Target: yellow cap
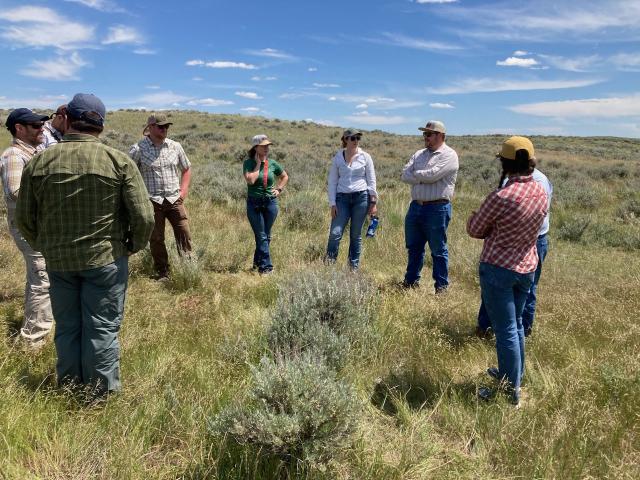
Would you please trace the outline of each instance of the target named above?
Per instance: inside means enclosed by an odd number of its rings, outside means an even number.
[[[528,153],[530,159],[535,156],[533,144],[528,138],[520,136],[513,136],[506,140],[503,144],[501,150],[498,154],[502,158],[510,160],[515,160],[516,156],[516,152],[519,150],[526,150]]]

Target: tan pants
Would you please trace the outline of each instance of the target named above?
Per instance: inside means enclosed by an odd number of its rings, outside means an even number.
[[[33,250],[14,225],[10,222],[9,229],[16,245],[23,255],[25,262],[26,276],[24,312],[25,318],[20,330],[20,337],[31,346],[38,346],[44,342],[53,325],[53,318],[49,294],[49,279],[44,258],[40,253]]]

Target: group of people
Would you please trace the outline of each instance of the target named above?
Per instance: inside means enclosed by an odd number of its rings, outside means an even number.
[[[34,347],[42,345],[55,319],[56,372],[60,385],[89,385],[99,398],[120,389],[118,333],[123,315],[128,276],[128,257],[149,244],[158,281],[171,275],[164,235],[166,219],[172,226],[179,255],[190,255],[192,250],[188,219],[184,204],[190,184],[191,165],[181,145],[167,137],[171,123],[165,114],[150,115],[143,130],[143,138],[131,147],[128,155],[101,143],[98,138],[104,128],[106,109],[101,100],[92,94],[76,94],[68,104],[60,106],[51,117],[39,115],[24,107],[11,112],[5,123],[14,140],[1,156],[0,165],[10,232],[26,263],[25,318],[19,336]],[[485,239],[479,267],[482,298],[477,330],[479,336],[495,334],[498,364],[487,373],[501,382],[517,405],[524,366],[524,336],[531,334],[537,284],[546,251],[551,184],[537,168],[533,144],[525,137],[510,137],[498,154],[503,173],[499,186],[470,217],[466,229],[471,237]],[[451,205],[459,166],[457,153],[447,145],[445,124],[433,120],[421,128],[425,146],[414,153],[402,170],[401,180],[411,186],[411,202],[405,218],[405,236],[408,260],[402,287],[418,288],[427,244],[432,255],[435,294],[444,294],[449,286],[447,232],[452,213]],[[377,215],[378,199],[373,157],[359,146],[363,133],[354,129],[346,129],[329,169],[327,188],[331,220],[325,258],[326,263],[335,263],[343,233],[349,223],[349,266],[354,271],[359,268],[363,226],[367,216]],[[247,217],[256,239],[252,266],[261,274],[270,274],[274,268],[270,253],[271,231],[278,214],[278,200],[290,177],[280,163],[268,156],[272,142],[265,134],[255,135],[243,165],[243,174],[247,187]],[[481,398],[492,398],[494,389],[479,389]]]

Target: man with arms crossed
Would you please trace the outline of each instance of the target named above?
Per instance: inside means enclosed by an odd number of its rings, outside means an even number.
[[[20,330],[20,337],[27,346],[37,349],[45,344],[47,335],[52,328],[53,320],[49,295],[49,282],[44,257],[30,246],[20,233],[15,223],[15,210],[20,187],[20,182],[23,170],[37,152],[43,139],[43,122],[49,117],[36,114],[25,108],[18,108],[11,112],[5,123],[13,138],[11,146],[5,150],[0,158],[0,170],[7,209],[9,231],[17,247],[23,255],[25,261],[26,275],[24,310],[24,321]]]
[[[168,253],[165,244],[165,219],[169,221],[173,229],[178,254],[190,254],[192,249],[187,213],[183,203],[188,191],[191,176],[190,163],[180,143],[167,138],[168,129],[172,124],[164,114],[154,114],[149,117],[143,132],[144,138],[131,147],[129,154],[138,166],[146,185],[154,212],[155,226],[150,241],[150,247],[156,272],[160,280],[167,278],[169,273]]]
[[[98,138],[104,127],[106,112],[103,102],[93,94],[76,94],[67,107],[66,134],[62,142],[35,156],[24,170],[16,212],[16,223],[27,241],[44,254],[51,282],[50,295],[56,325],[55,342],[58,358],[56,367],[59,385],[86,385],[93,389],[93,396],[100,398],[120,389],[118,334],[123,316],[128,276],[128,256],[145,247],[153,227],[153,215],[140,173],[127,155],[100,142]]]
[[[444,124],[439,121],[431,120],[423,127],[419,128],[423,133],[425,148],[415,152],[403,169],[401,177],[402,181],[411,185],[411,203],[405,219],[405,237],[408,254],[408,263],[403,284],[404,287],[413,288],[418,286],[424,262],[425,247],[428,242],[433,262],[433,280],[436,294],[444,293],[448,287],[448,254],[446,234],[452,211],[451,206],[459,164],[456,152],[445,143],[446,131]]]

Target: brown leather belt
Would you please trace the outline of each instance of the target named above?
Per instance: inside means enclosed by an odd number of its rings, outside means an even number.
[[[445,204],[449,203],[449,199],[440,199],[436,200],[427,201],[413,200],[418,204],[422,206],[427,205]]]

